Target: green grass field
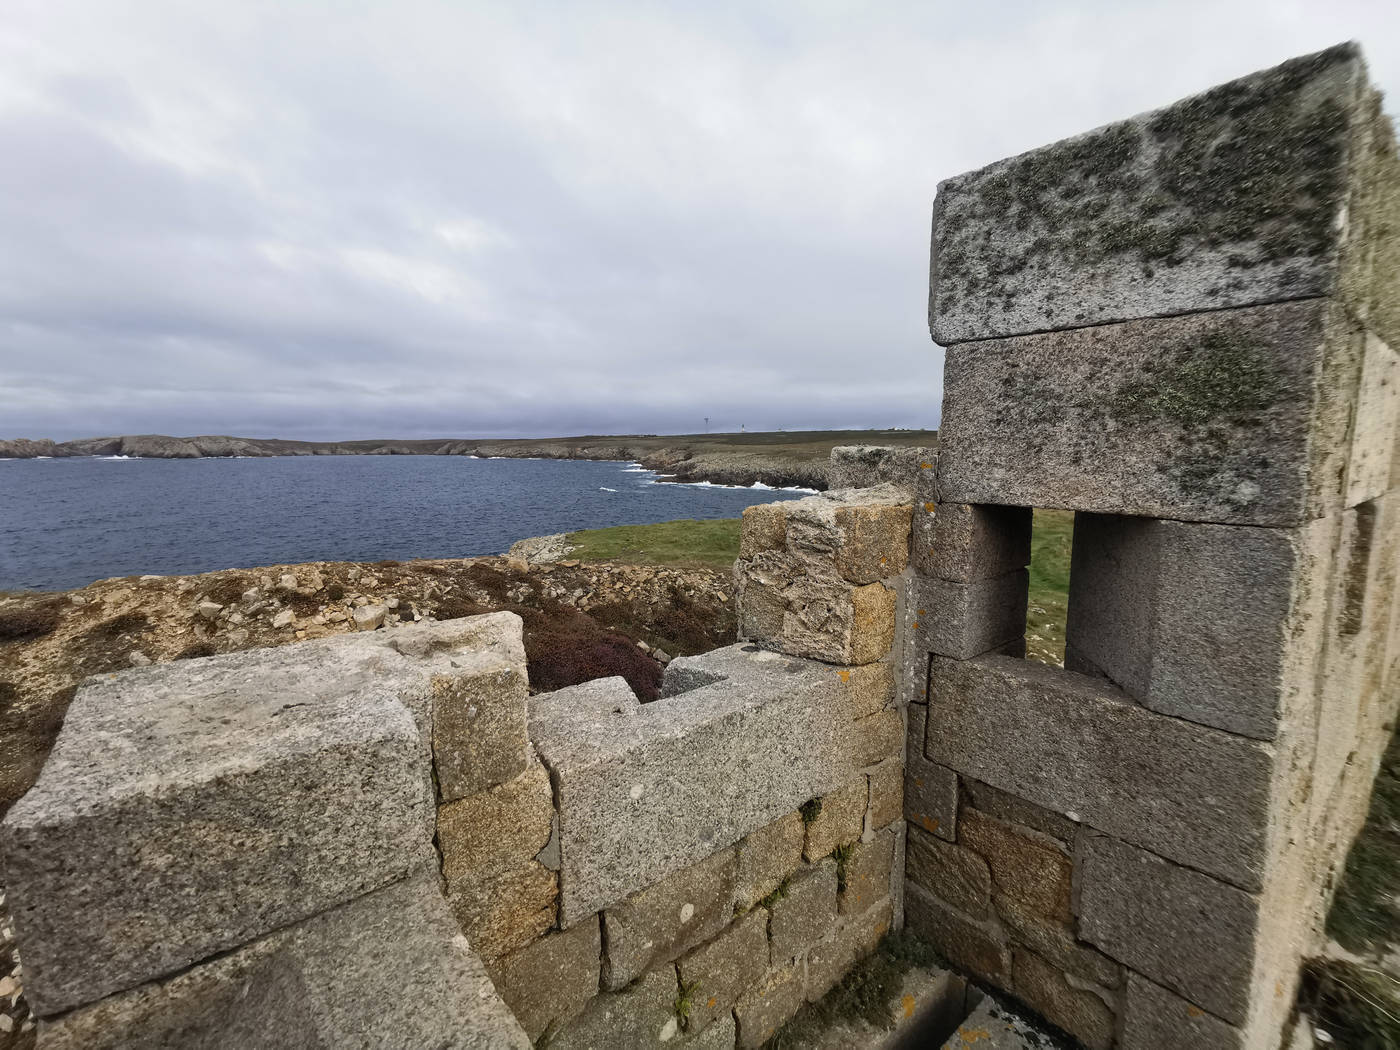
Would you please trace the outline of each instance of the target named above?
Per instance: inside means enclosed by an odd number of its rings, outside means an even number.
[[[580,531],[568,534],[568,540],[575,548],[570,556],[584,561],[614,561],[636,564],[703,567],[724,570],[731,568],[739,552],[740,519],[686,520],[647,525],[635,525]]]

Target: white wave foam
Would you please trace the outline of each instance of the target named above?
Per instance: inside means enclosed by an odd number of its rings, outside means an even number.
[[[600,487],[599,491],[610,492],[616,492],[618,489],[605,487]]]

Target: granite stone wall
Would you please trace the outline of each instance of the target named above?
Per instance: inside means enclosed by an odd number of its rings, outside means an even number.
[[[1396,666],[1400,556],[1400,378],[1394,306],[1400,299],[1400,162],[1357,48],[1348,45],[1293,61],[1168,107],[941,183],[935,208],[930,324],[948,352],[936,488],[912,586],[905,910],[909,922],[966,971],[1011,995],[1095,1050],[1188,1046],[1256,1050],[1280,1045],[1303,958],[1318,948],[1329,896],[1358,827],[1400,695]],[[1032,507],[1076,511],[1065,668],[1021,660]]]

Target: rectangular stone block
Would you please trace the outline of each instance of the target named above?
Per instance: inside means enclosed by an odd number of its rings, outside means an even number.
[[[1079,942],[1070,923],[1051,920],[1036,914],[1012,898],[1002,895],[995,902],[996,913],[1014,943],[1027,947],[1066,974],[1104,989],[1119,989],[1123,983],[1123,967],[1088,945]]]
[[[931,543],[916,567],[920,573],[951,582],[966,583],[1001,576],[1030,565],[1032,508],[945,503],[938,506],[932,518]]]
[[[1343,314],[1325,300],[1308,301],[1136,321],[961,345],[946,354],[939,482],[945,501],[980,504],[993,503],[1246,525],[1291,526],[1322,515],[1341,502],[1346,429],[1359,371],[1359,336]],[[1317,390],[1325,373],[1332,396],[1321,398]]]
[[[892,866],[895,854],[896,830],[887,829],[878,833],[869,841],[855,844],[850,855],[840,867],[838,911],[841,915],[860,914],[879,901],[891,895]]]
[[[991,874],[986,860],[977,853],[960,845],[943,841],[911,826],[906,843],[906,876],[932,895],[938,897],[969,917],[975,919],[985,919],[991,916]]]
[[[929,761],[916,748],[912,736],[906,763],[905,786],[905,818],[911,825],[952,842],[956,836],[958,805],[958,776],[951,769]],[[921,743],[922,735],[916,739]]]
[[[528,681],[523,644],[516,635],[519,651],[506,654],[493,651],[464,654],[456,660],[452,673],[433,677],[433,753],[439,796],[444,803],[473,794],[509,780],[527,769],[529,744],[527,727]]]
[[[909,643],[915,650],[958,659],[967,659],[997,649],[1024,637],[1028,597],[1028,572],[1017,570],[1002,575],[965,584],[930,578],[915,578],[911,590],[911,621],[908,628]]]
[[[489,964],[528,944],[553,927],[557,916],[558,874],[535,860],[528,860],[512,867],[487,873],[465,875],[447,882],[445,894],[454,916],[473,947]]]
[[[1350,507],[1383,496],[1392,486],[1392,468],[1395,461],[1397,437],[1400,432],[1400,356],[1372,332],[1365,335],[1365,350],[1349,459],[1345,506]]]
[[[599,922],[595,920],[542,937],[503,959],[490,970],[496,988],[531,1040],[537,1040],[548,1027],[575,1015],[600,991],[601,946]]]
[[[830,456],[829,485],[830,490],[863,489],[892,484],[911,489],[921,471],[932,473],[937,453],[934,448],[891,446],[837,446],[832,448]]]
[[[905,892],[906,927],[930,943],[957,968],[1002,989],[1009,990],[1012,984],[1011,959],[1009,946],[1001,929],[989,922],[975,920],[956,911],[912,880],[906,883]]]
[[[750,506],[742,511],[740,542],[740,559],[748,559],[761,552],[783,550],[786,545],[786,519],[783,502]]]
[[[855,585],[837,575],[833,558],[767,552],[735,564],[741,636],[792,655],[841,665],[858,665],[876,662],[889,654],[894,639],[896,591],[882,583]]]
[[[1067,636],[1066,668],[1106,677],[1151,710],[1263,740],[1273,740],[1285,711],[1311,702],[1316,644],[1324,616],[1332,530],[1328,521],[1297,529],[1267,529],[1084,514],[1076,518]]]
[[[837,669],[743,646],[733,646],[700,657],[675,659],[676,675],[706,675],[711,683],[646,705],[620,704],[578,714],[561,694],[541,694],[532,701],[531,735],[554,783],[559,815],[562,925],[567,926],[689,864],[856,778],[844,695]],[[860,777],[860,814],[864,809],[864,777]]]
[[[895,669],[892,661],[884,660],[880,662],[842,669],[836,672],[838,679],[845,688],[849,718],[854,721],[877,713],[893,704],[895,692]]]
[[[695,1034],[703,1031],[716,1021],[729,1016],[733,1006],[743,993],[760,983],[768,972],[769,958],[768,920],[765,912],[760,908],[737,919],[713,939],[682,958],[678,964],[679,981],[689,1000],[689,1012],[685,1020],[686,1034]]]
[[[0,861],[17,932],[24,947],[26,995],[37,1015],[53,1014],[174,972],[395,881],[435,857],[432,846],[433,799],[426,745],[409,710],[397,700],[391,660],[382,671],[344,657],[360,647],[290,646],[198,661],[181,661],[93,679],[78,692],[37,784],[11,809],[4,823]]]
[[[815,806],[809,805],[804,809],[803,818],[806,823],[806,839],[803,857],[810,862],[819,861],[839,846],[851,844],[859,839],[864,829],[864,819],[868,801],[868,787],[865,776],[861,775],[849,781],[836,790],[820,798]]]
[[[1012,1012],[998,1000],[987,996],[982,999],[939,1050],[964,1050],[975,1045],[980,1050],[1042,1050],[1046,1045],[1046,1037],[1039,1027],[1032,1024],[1019,1014]]]
[[[746,911],[771,893],[801,865],[806,833],[801,813],[795,810],[745,836],[738,844],[735,907]]]
[[[883,899],[859,915],[846,916],[820,941],[812,946],[807,957],[805,996],[810,1003],[820,1000],[862,959],[874,951],[891,926],[892,916],[891,901]]]
[[[1244,887],[1257,888],[1272,843],[1271,788],[1275,755],[1268,745],[1147,711],[1105,683],[1029,661],[993,656],[965,662],[933,659],[927,749],[931,759],[1043,807],[1065,813],[1099,829]]]
[[[1112,957],[1233,1024],[1243,1024],[1248,1013],[1255,944],[1262,921],[1258,898],[1203,874],[1167,862],[1147,852],[1104,836],[1085,836],[1080,862],[1080,935]]]
[[[777,900],[772,903],[768,930],[773,963],[781,964],[798,957],[819,940],[835,925],[837,914],[837,896],[838,874],[835,859],[827,859],[798,871],[786,883]]]
[[[1369,166],[1350,143],[1374,120],[1360,50],[1343,44],[1231,82],[1178,103],[943,181],[935,203],[930,318],[934,340],[946,346],[968,340],[1305,298],[1362,283],[1377,241],[1395,237],[1394,228],[1353,230],[1347,221],[1350,186],[1366,179]]]
[[[737,1027],[736,1045],[743,1050],[758,1050],[805,1004],[805,964],[800,960],[793,964],[777,967],[770,971],[762,982],[741,995],[735,1006],[734,1015]]]
[[[1070,984],[1056,968],[1032,952],[1018,946],[1013,953],[1013,977],[1015,994],[1053,1024],[1072,1035],[1088,1050],[1110,1050],[1114,1043],[1115,1015],[1101,996],[1094,991]]]
[[[999,821],[975,809],[965,808],[959,817],[958,842],[982,857],[990,869],[997,900],[1009,899],[1041,920],[1068,924],[1071,919],[1071,861],[1064,846],[1048,836]]]
[[[606,949],[602,978],[604,989],[620,990],[647,970],[672,960],[718,933],[732,919],[736,868],[736,852],[732,847],[671,875],[603,912],[603,926]]]
[[[406,1050],[422,1047],[495,1047],[528,1050],[530,1040],[495,991],[484,967],[459,934],[437,889],[435,872],[426,870],[202,963],[165,980],[141,985],[42,1023],[39,1043],[48,1050],[129,1050],[134,1047],[379,1047]]]
[[[893,708],[886,708],[876,713],[862,718],[851,725],[850,731],[854,762],[859,769],[877,765],[891,758],[897,758],[903,754],[905,738],[905,727],[900,712]]]
[[[486,791],[440,806],[437,813],[437,835],[444,879],[449,883],[467,878],[485,878],[532,861],[549,841],[554,813],[552,792],[547,771],[538,762],[518,776]]]
[[[547,1045],[553,1050],[600,1050],[613,1047],[646,1048],[659,1048],[676,1043],[680,1027],[674,1008],[678,992],[674,967],[668,967],[645,973],[635,984],[623,991],[597,996],[579,1013],[550,1034]]]
[[[1129,973],[1124,1000],[1123,1050],[1157,1050],[1162,1047],[1174,1046],[1191,1047],[1195,1050],[1245,1050],[1242,1031],[1222,1021],[1196,1006],[1136,974]]]
[[[1067,816],[1025,801],[991,786],[972,779],[963,779],[962,787],[970,805],[985,814],[1004,822],[1046,834],[1070,847],[1075,841],[1080,825]]]
[[[904,764],[901,749],[873,769],[869,775],[869,806],[866,817],[866,835],[871,834],[902,818],[903,808]]]

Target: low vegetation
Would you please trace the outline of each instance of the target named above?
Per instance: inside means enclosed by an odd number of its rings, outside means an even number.
[[[1074,514],[1067,510],[1035,510],[1033,526],[1026,641],[1028,658],[1063,666]]]

